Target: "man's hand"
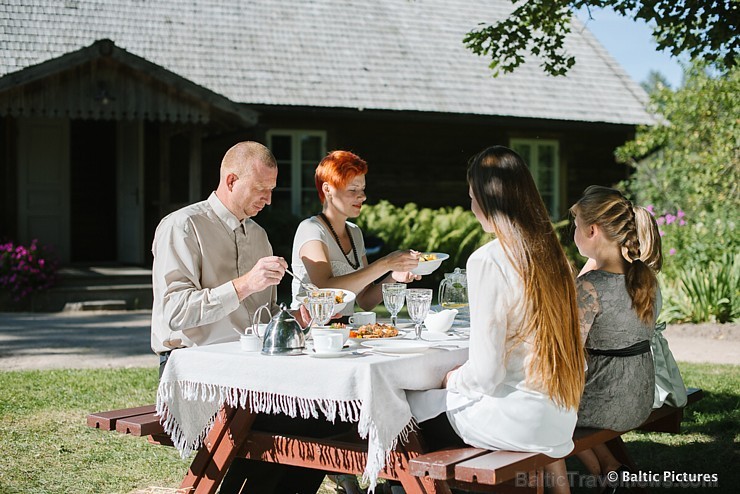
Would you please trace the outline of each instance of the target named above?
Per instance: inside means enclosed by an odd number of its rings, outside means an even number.
[[[284,274],[287,267],[287,263],[282,257],[274,256],[260,258],[252,269],[248,272],[232,281],[236,290],[240,301],[252,294],[262,291],[274,285],[279,284]]]

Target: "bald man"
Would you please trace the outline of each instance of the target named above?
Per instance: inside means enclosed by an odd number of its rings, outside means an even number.
[[[287,266],[285,259],[274,256],[265,231],[251,219],[270,203],[278,172],[276,160],[267,147],[255,142],[241,142],[229,149],[222,160],[218,188],[204,201],[187,206],[166,216],[157,227],[152,248],[154,257],[153,274],[154,303],[152,313],[151,347],[160,357],[160,378],[171,352],[176,349],[238,340],[238,335],[232,328],[244,329],[251,324],[251,317],[260,305],[269,304],[272,314],[276,311],[276,290]],[[240,493],[245,483],[248,491],[266,494],[314,494],[324,478],[324,472],[283,465],[235,459],[220,488],[222,494]],[[271,432],[323,436],[335,433],[337,427],[323,419],[296,419],[283,415],[260,415],[252,426],[256,429]],[[305,324],[307,313],[296,313],[297,317]]]
[[[152,315],[151,347],[160,357],[160,376],[171,351],[180,348],[206,345],[237,340],[238,336],[233,328],[243,329],[252,324],[251,318],[259,306],[268,303],[273,314],[276,309],[277,287],[288,265],[284,259],[274,256],[265,231],[251,219],[270,203],[278,172],[276,160],[267,147],[255,142],[240,142],[227,151],[221,163],[218,188],[206,200],[185,207],[166,216],[157,227],[152,248],[154,259],[152,276],[154,297]]]

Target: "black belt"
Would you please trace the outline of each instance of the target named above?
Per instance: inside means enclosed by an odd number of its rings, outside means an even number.
[[[589,355],[609,356],[616,357],[623,357],[640,355],[649,352],[651,347],[649,340],[644,340],[625,348],[617,349],[604,350],[585,348]]]

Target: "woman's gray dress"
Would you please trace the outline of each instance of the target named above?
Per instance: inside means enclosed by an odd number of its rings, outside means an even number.
[[[653,359],[650,351],[639,355],[620,357],[588,354],[588,349],[613,350],[626,348],[638,342],[652,339],[655,323],[654,318],[648,326],[642,322],[633,308],[631,300],[626,288],[624,275],[595,270],[583,275],[577,279],[579,311],[582,317],[593,322],[586,340],[587,360],[586,383],[578,414],[578,426],[625,431],[639,426],[651,413],[654,396],[655,378]]]

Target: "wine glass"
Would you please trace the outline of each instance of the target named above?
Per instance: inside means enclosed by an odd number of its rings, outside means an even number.
[[[307,302],[307,307],[312,320],[318,323],[318,325],[323,326],[327,324],[331,318],[334,312],[335,300],[335,295],[334,291],[328,290],[326,291],[316,291],[308,293]]]
[[[384,283],[382,286],[382,290],[384,305],[391,315],[391,324],[395,327],[397,323],[397,315],[403,307],[407,285],[402,283]]]
[[[406,302],[409,315],[415,325],[415,339],[417,340],[421,339],[422,325],[430,309],[432,298],[432,289],[408,289],[406,292]]]

